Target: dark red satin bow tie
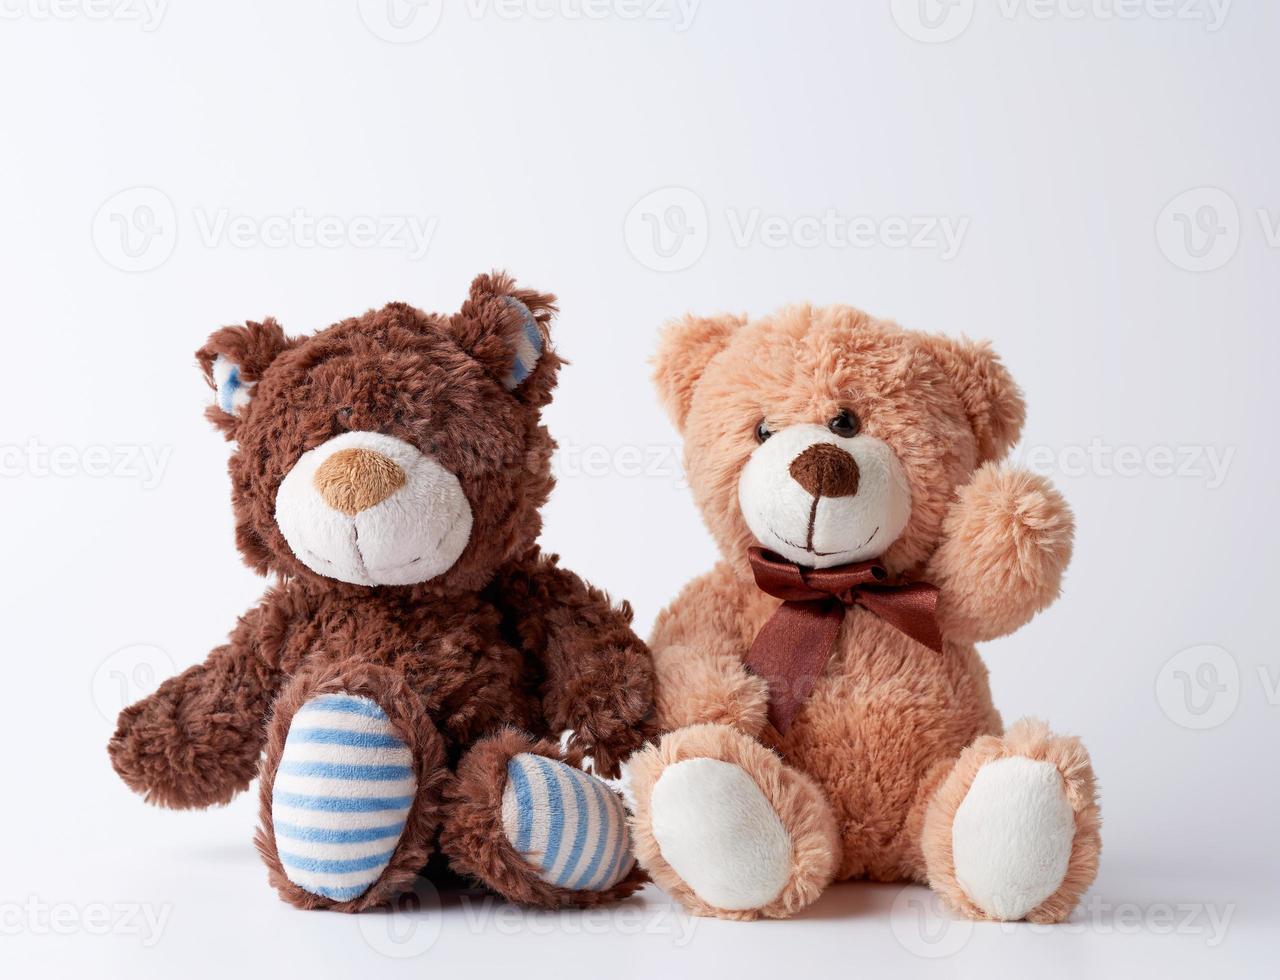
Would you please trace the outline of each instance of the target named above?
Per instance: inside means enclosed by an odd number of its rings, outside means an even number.
[[[941,653],[944,646],[936,618],[938,588],[923,582],[892,584],[885,568],[874,560],[824,569],[805,569],[761,548],[753,547],[747,552],[758,588],[785,601],[759,631],[745,661],[750,670],[767,681],[770,695],[769,721],[779,733],[785,733],[803,706],[827,663],[848,608],[858,604],[915,641]]]

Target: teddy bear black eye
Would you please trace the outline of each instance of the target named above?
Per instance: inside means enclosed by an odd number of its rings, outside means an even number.
[[[842,410],[828,422],[828,429],[839,437],[850,438],[856,435],[860,427],[858,417],[848,410]]]
[[[755,431],[755,435],[758,442],[762,443],[766,441],[773,433],[768,427],[767,421],[762,419],[757,425]]]

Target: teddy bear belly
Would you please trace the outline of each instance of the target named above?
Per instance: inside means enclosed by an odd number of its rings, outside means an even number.
[[[542,735],[535,671],[522,655],[502,640],[497,609],[477,599],[437,609],[425,604],[407,609],[369,597],[342,603],[332,599],[313,615],[308,629],[296,631],[280,654],[279,668],[285,675],[333,662],[363,663],[393,670],[404,678],[448,743],[457,749],[508,725]]]
[[[800,715],[778,746],[787,762],[814,777],[824,789],[838,821],[844,850],[837,878],[866,877],[888,881],[922,877],[924,865],[909,819],[961,750],[980,735],[1002,731],[1001,719],[992,706],[985,668],[972,648],[951,647],[941,656],[903,637],[880,633],[856,642],[842,636],[842,644]]]

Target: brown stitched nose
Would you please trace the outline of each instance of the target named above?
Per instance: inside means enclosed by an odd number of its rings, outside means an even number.
[[[348,448],[334,453],[316,470],[313,479],[317,491],[330,507],[352,516],[385,500],[406,483],[406,477],[400,466],[386,456],[372,450],[361,448]]]
[[[856,494],[859,483],[859,471],[856,461],[850,454],[836,446],[828,443],[819,443],[809,447],[793,460],[789,468],[792,478],[814,497],[844,497]]]

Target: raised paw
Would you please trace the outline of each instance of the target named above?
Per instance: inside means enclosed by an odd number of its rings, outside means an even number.
[[[1004,737],[985,737],[966,750],[936,794],[927,811],[923,845],[931,883],[958,910],[976,918],[1056,922],[1066,918],[1096,874],[1100,846],[1093,778],[1087,755],[1077,740],[1051,735],[1044,723],[1023,721],[1012,727]]]
[[[637,855],[646,871],[694,913],[728,918],[785,917],[813,901],[832,878],[841,851],[834,817],[822,793],[810,778],[784,764],[778,756],[741,732],[719,725],[698,725],[676,731],[632,761],[630,771],[636,802],[633,824]]]
[[[349,902],[362,896],[386,870],[401,839],[417,788],[410,748],[395,731],[385,711],[373,699],[345,694],[324,694],[309,700],[294,714],[276,773],[271,801],[271,816],[279,862],[287,879],[305,892],[336,902]]]

